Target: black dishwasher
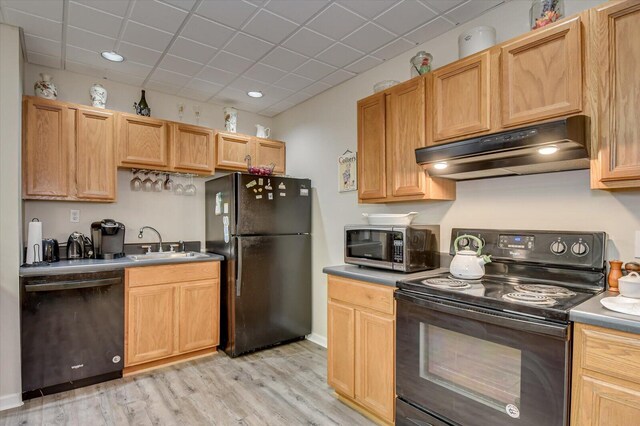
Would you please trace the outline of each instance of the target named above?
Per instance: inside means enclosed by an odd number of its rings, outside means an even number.
[[[23,399],[30,398],[71,389],[121,377],[124,364],[124,299],[123,270],[111,271],[22,277],[20,281],[22,383]]]

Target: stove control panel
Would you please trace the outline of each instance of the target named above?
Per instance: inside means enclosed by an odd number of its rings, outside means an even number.
[[[451,245],[458,236],[471,235],[480,238],[483,243],[482,254],[491,255],[494,260],[522,261],[541,264],[601,269],[604,263],[605,247],[607,236],[602,232],[546,231],[518,230],[464,229],[454,228],[452,232]],[[459,241],[459,249],[469,245],[473,250],[477,250],[473,240],[464,238]],[[449,253],[454,254],[455,250],[452,246]]]

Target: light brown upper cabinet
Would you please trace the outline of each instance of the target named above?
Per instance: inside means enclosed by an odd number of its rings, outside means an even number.
[[[180,123],[171,123],[171,153],[170,157],[171,169],[179,171],[194,171],[209,174],[213,174],[215,165],[215,152],[214,134],[213,130],[202,127],[189,125]]]
[[[592,188],[609,189],[640,187],[640,128],[637,123],[640,112],[640,80],[637,75],[640,61],[640,4],[636,1],[608,2],[593,10],[592,17],[594,28],[592,35],[592,51],[597,59],[594,69],[594,79],[593,84],[597,89],[597,114],[598,120],[595,126],[594,148],[591,172]]]
[[[68,103],[24,96],[23,106],[23,199],[32,199],[90,201],[114,201],[116,197],[116,177],[114,132],[115,120],[113,112]]]
[[[582,63],[581,20],[579,16],[546,29],[538,29],[503,45],[501,49],[502,68],[501,72],[502,86],[502,127],[509,127],[577,113],[582,110]]]
[[[358,111],[359,201],[366,203],[381,203],[428,199],[455,199],[455,182],[436,178],[430,178],[416,162],[415,149],[425,146],[426,118],[425,103],[427,86],[424,77],[418,77],[393,87],[381,94],[376,94],[358,102]]]
[[[251,156],[252,166],[275,164],[274,174],[284,174],[286,170],[286,145],[284,142],[235,133],[225,132],[216,132],[216,169],[238,171],[247,171],[247,163],[245,159],[247,155]]]
[[[490,118],[491,106],[491,70],[490,66],[491,56],[489,51],[485,51],[435,70],[432,75],[433,94],[431,98],[432,104],[431,125],[429,130],[433,130],[433,142],[438,143],[450,139],[462,136],[466,136],[490,130],[491,124]]]
[[[169,165],[169,151],[168,147],[169,127],[169,123],[163,120],[124,113],[118,114],[118,146],[119,166],[141,168],[166,169]]]

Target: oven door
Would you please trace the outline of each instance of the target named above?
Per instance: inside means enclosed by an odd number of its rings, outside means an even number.
[[[393,269],[394,243],[394,233],[392,228],[371,228],[364,227],[360,228],[345,228],[345,262],[355,264],[389,269]]]
[[[427,412],[456,424],[465,425],[481,425],[558,426],[567,424],[569,379],[570,329],[568,324],[557,324],[451,302],[444,302],[400,291],[396,293],[397,305],[397,328],[396,369],[398,397],[422,408]]]

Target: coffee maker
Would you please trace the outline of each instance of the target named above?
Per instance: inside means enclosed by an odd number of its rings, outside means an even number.
[[[125,225],[112,219],[104,219],[99,222],[93,222],[91,225],[91,234],[95,258],[100,259],[115,259],[125,256],[124,249]]]

